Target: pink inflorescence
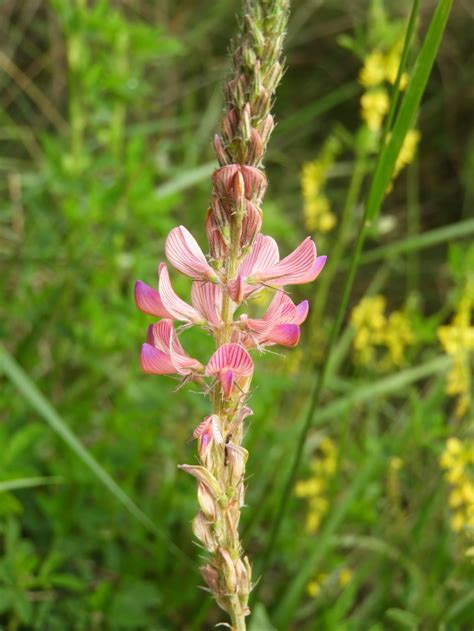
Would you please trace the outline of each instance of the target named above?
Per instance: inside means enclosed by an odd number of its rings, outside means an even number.
[[[248,379],[253,374],[253,362],[247,350],[277,344],[292,347],[299,342],[300,327],[308,315],[308,301],[304,300],[296,306],[284,290],[285,285],[308,283],[315,280],[324,266],[327,257],[317,256],[316,245],[309,236],[289,255],[280,260],[278,246],[274,239],[259,232],[261,224],[261,212],[257,204],[263,193],[266,180],[258,168],[236,165],[228,165],[217,170],[213,177],[215,189],[214,203],[208,214],[207,229],[211,252],[207,258],[190,232],[183,226],[175,227],[169,234],[166,241],[166,257],[176,269],[193,280],[190,304],[181,299],[172,287],[167,266],[163,262],[159,266],[158,291],[138,280],[135,287],[135,300],[138,308],[146,314],[161,318],[159,322],[149,327],[148,338],[141,351],[141,366],[146,373],[161,374],[178,374],[190,379],[209,377],[220,380],[224,395],[228,397],[241,379]],[[187,325],[199,325],[211,332],[219,342],[219,331],[226,325],[232,330],[225,343],[221,344],[205,366],[185,353],[172,322],[181,322]],[[229,218],[235,206],[236,190],[245,200],[241,223],[235,269],[230,275],[226,267],[231,236],[226,234]],[[233,317],[236,310],[265,288],[273,288],[276,292],[262,319],[251,318],[243,312],[235,321]],[[224,322],[222,306],[225,297],[229,298],[230,322]]]

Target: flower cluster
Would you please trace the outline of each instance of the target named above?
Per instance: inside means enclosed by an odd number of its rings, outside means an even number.
[[[338,455],[337,447],[329,437],[324,437],[318,445],[319,452],[313,459],[310,466],[312,473],[310,477],[304,480],[299,480],[295,486],[295,493],[297,497],[303,498],[307,501],[308,507],[305,524],[306,531],[311,534],[316,533],[329,507],[327,496],[329,485],[337,469]]]
[[[361,98],[361,116],[371,131],[378,132],[381,128],[383,120],[388,111],[390,102],[388,92],[384,84],[387,82],[393,85],[397,76],[403,44],[403,40],[399,40],[386,52],[376,48],[368,54],[364,61],[364,65],[359,74],[359,82],[366,90]],[[408,81],[407,73],[403,73],[400,82],[400,89],[404,90]]]
[[[303,197],[305,224],[307,229],[312,232],[317,231],[325,233],[333,229],[336,224],[336,216],[332,213],[329,199],[324,192],[324,188],[327,180],[328,174],[339,152],[341,147],[340,143],[336,137],[330,136],[324,145],[320,153],[316,159],[304,164],[301,173],[301,185]]]
[[[402,365],[407,347],[413,344],[415,339],[409,320],[402,311],[394,311],[386,316],[386,299],[380,295],[375,296],[364,297],[352,311],[351,316],[351,323],[354,329],[353,347],[357,363],[364,365],[375,365],[382,370],[394,366]],[[378,351],[383,351],[380,358]]]
[[[449,395],[458,397],[455,413],[457,417],[463,417],[469,410],[472,403],[471,384],[472,377],[471,358],[474,351],[474,326],[471,322],[474,308],[474,284],[468,283],[459,303],[454,317],[451,324],[439,327],[438,336],[445,352],[452,357],[453,363],[448,376],[447,391]]]
[[[447,440],[445,448],[440,459],[440,466],[445,472],[445,477],[451,488],[449,496],[449,505],[452,512],[450,523],[452,530],[456,533],[472,531],[474,527],[474,441],[469,439],[462,441],[458,438],[452,437]]]

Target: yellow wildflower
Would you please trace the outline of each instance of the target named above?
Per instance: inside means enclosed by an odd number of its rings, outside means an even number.
[[[369,54],[368,54],[364,61],[364,65],[359,74],[359,83],[365,87],[373,87],[379,85],[384,81],[387,72],[386,65],[386,60],[382,52],[378,50],[374,50]]]
[[[449,395],[458,397],[455,412],[456,416],[463,417],[469,410],[472,398],[471,387],[471,354],[474,350],[474,327],[471,323],[474,300],[474,285],[468,285],[465,290],[457,308],[456,313],[450,325],[441,326],[438,330],[438,336],[441,344],[446,353],[452,357],[453,363],[448,377],[446,390]]]
[[[444,472],[445,479],[450,483],[449,504],[452,513],[450,519],[450,528],[459,536],[468,535],[468,530],[474,526],[474,472],[472,466],[472,461],[474,450],[474,440],[470,439],[462,440],[452,437],[447,440],[445,448],[440,458],[440,465]]]
[[[403,45],[403,40],[399,40],[387,53],[384,59],[385,79],[393,85],[395,83],[400,64]],[[404,90],[408,82],[408,76],[406,72],[403,72],[400,81],[400,89]]]
[[[324,233],[330,231],[336,224],[336,216],[332,213],[329,199],[323,192],[327,179],[329,171],[333,164],[340,147],[339,141],[335,138],[331,136],[325,143],[318,157],[314,160],[303,165],[301,176],[301,184],[304,206],[305,225],[310,232],[319,231]]]
[[[353,573],[351,569],[347,567],[345,567],[340,571],[338,579],[339,580],[339,584],[341,587],[345,587],[351,581],[353,577]]]
[[[327,578],[327,574],[324,573],[320,573],[308,583],[307,588],[307,594],[313,598],[318,596],[321,591],[323,584]]]
[[[390,103],[389,97],[387,91],[382,88],[378,88],[366,92],[362,95],[360,100],[361,108],[361,117],[366,122],[369,129],[375,132],[380,131],[383,120],[388,111]]]
[[[398,366],[402,364],[405,356],[406,347],[414,343],[415,339],[408,319],[405,314],[400,311],[394,311],[387,318],[385,314],[386,304],[385,298],[380,295],[363,298],[353,310],[351,316],[351,323],[354,329],[353,347],[355,352],[355,358],[358,363],[368,365],[376,363],[376,350],[386,351],[384,356],[377,361],[380,369],[393,365]]]
[[[407,132],[395,164],[393,179],[395,179],[403,168],[412,162],[416,153],[417,147],[421,137],[420,131],[416,129],[412,129]]]
[[[330,438],[326,437],[321,440],[319,447],[319,451],[317,455],[311,462],[311,469],[312,473],[310,477],[304,480],[297,481],[295,488],[295,495],[306,500],[307,504],[307,512],[305,520],[305,528],[308,533],[315,533],[319,528],[323,518],[329,509],[329,502],[327,496],[330,481],[337,469],[337,462],[338,454],[337,447]]]

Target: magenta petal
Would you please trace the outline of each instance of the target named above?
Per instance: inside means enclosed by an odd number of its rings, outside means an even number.
[[[170,315],[163,304],[159,292],[143,282],[139,280],[135,283],[134,293],[135,301],[138,309],[147,314],[158,317],[170,317]]]
[[[223,391],[226,397],[230,396],[232,389],[234,381],[234,372],[230,369],[225,369],[220,374],[220,379]]]
[[[300,329],[298,325],[294,324],[282,324],[276,326],[269,331],[266,336],[268,341],[285,346],[292,347],[298,345],[300,334]]]
[[[140,361],[142,369],[145,373],[154,374],[173,374],[177,372],[171,361],[169,356],[147,343],[142,345],[140,357]]]
[[[147,329],[147,343],[153,346],[155,345],[154,332],[154,325],[149,325]]]
[[[299,325],[303,323],[306,319],[309,311],[309,300],[304,300],[296,306],[294,322]]]

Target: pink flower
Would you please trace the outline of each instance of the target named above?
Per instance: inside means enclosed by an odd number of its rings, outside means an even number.
[[[275,295],[266,312],[262,319],[254,319],[241,316],[241,319],[245,324],[250,334],[247,338],[246,345],[252,345],[263,346],[273,344],[278,344],[291,347],[296,346],[299,340],[300,333],[300,329],[299,325],[303,323],[307,316],[309,308],[309,304],[306,299],[296,306],[289,297],[283,291],[278,291]]]
[[[225,397],[230,395],[235,381],[240,386],[253,374],[253,362],[249,354],[244,347],[236,343],[226,343],[219,347],[210,359],[205,371],[206,376],[215,376],[220,380]]]
[[[270,237],[259,234],[255,240],[252,250],[240,264],[237,273],[237,277],[228,283],[229,293],[234,301],[240,302],[246,297],[266,285],[281,287],[288,284],[300,284],[313,281],[320,273],[326,261],[325,255],[318,257],[315,244],[310,237],[306,238],[293,252],[283,259],[279,260],[278,246],[274,240]]]
[[[186,354],[179,341],[173,327],[173,321],[164,319],[154,325],[150,326],[148,332],[147,343],[142,345],[140,360],[143,371],[150,374],[179,374],[185,376],[201,371],[203,367],[198,360],[192,358]]]
[[[167,238],[165,246],[166,256],[173,266],[184,274],[196,280],[206,280],[216,282],[219,280],[217,273],[208,263],[200,247],[197,242],[188,230],[183,225],[172,229]]]
[[[163,317],[169,319],[175,319],[190,324],[204,325],[208,324],[214,327],[219,327],[221,323],[220,316],[222,301],[222,287],[216,284],[202,281],[193,282],[192,293],[192,306],[188,304],[177,295],[172,287],[167,267],[163,262],[159,268],[159,292],[153,289],[141,281],[137,281],[135,288],[135,300],[138,308],[144,313],[158,317]]]

